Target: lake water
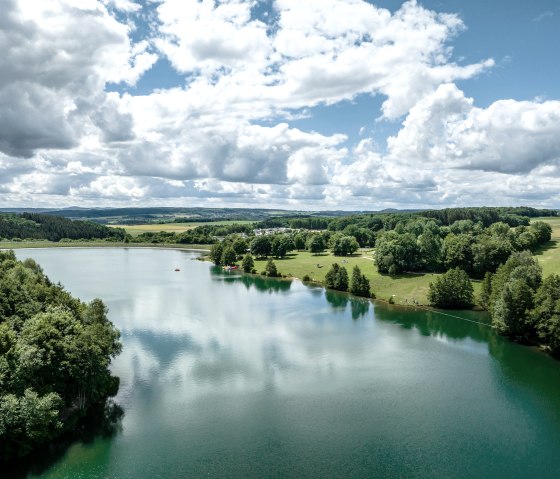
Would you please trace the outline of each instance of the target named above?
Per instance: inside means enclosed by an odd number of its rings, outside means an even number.
[[[142,249],[69,249],[17,250],[18,258],[33,257],[51,278],[85,301],[100,297],[110,307],[110,318],[122,331],[123,351],[111,368],[122,379],[117,401],[125,415],[112,433],[77,441],[55,458],[36,460],[18,476],[56,478],[150,478],[205,477],[262,478],[473,477],[560,477],[560,363],[534,350],[510,343],[496,335],[489,327],[453,317],[421,311],[409,311],[358,300],[296,282],[269,280],[224,272],[196,258],[196,252]],[[481,320],[475,313],[461,313],[466,319]]]

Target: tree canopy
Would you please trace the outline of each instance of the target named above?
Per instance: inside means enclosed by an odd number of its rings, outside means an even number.
[[[434,282],[430,283],[429,288],[428,299],[434,306],[442,308],[451,308],[458,309],[469,308],[474,304],[473,292],[473,288],[470,280],[466,272],[458,268],[453,268],[442,275],[437,277]]]
[[[13,252],[0,252],[0,458],[6,459],[27,454],[35,447],[57,437],[75,413],[117,392],[118,379],[111,376],[109,366],[111,359],[121,351],[119,332],[108,319],[106,306],[98,298],[87,304],[74,298],[59,285],[52,284],[34,260],[17,261]]]

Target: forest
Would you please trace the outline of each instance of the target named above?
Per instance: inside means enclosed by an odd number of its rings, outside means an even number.
[[[117,392],[120,380],[111,375],[109,369],[110,360],[121,352],[120,333],[107,318],[107,309],[101,300],[96,299],[87,304],[71,296],[61,285],[52,283],[33,259],[18,261],[12,251],[0,251],[0,461],[23,456],[52,440],[73,427],[78,419],[86,414],[89,408],[98,405]]]
[[[80,239],[110,239],[116,241],[122,241],[125,236],[124,230],[117,228],[111,228],[89,221],[71,220],[66,218],[55,216],[49,214],[31,213],[24,212],[20,214],[10,213],[0,213],[0,238],[4,238],[9,240],[18,239],[45,239],[51,241],[59,241],[65,239],[75,240]]]

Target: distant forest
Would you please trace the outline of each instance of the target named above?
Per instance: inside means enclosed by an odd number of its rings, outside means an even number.
[[[30,213],[15,214],[11,213],[0,214],[0,237],[8,240],[17,239],[46,239],[52,241],[59,241],[63,239],[70,239],[74,240],[81,239],[113,239],[116,241],[122,241],[125,236],[125,232],[121,229],[109,228],[100,224],[88,221],[75,221],[65,218],[46,214]]]

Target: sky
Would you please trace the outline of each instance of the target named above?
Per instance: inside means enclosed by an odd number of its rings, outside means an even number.
[[[178,206],[282,208],[304,210],[378,210],[386,208],[439,208],[455,206],[508,205],[560,208],[560,2],[556,0],[406,0],[40,0],[0,0],[0,207],[69,207]]]

